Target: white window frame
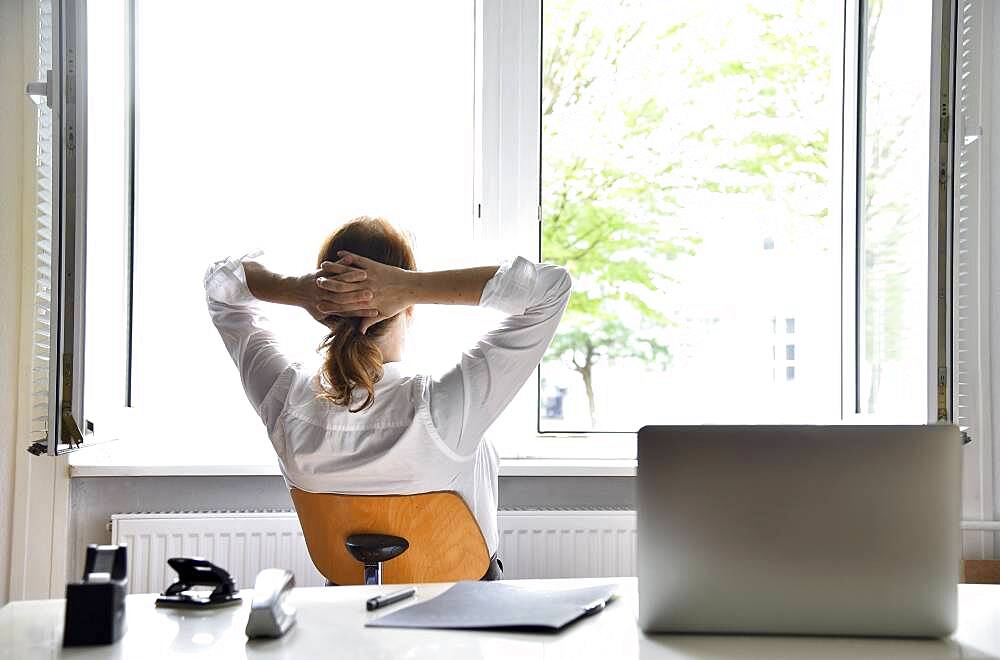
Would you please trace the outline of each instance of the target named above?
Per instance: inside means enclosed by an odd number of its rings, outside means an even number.
[[[858,345],[860,341],[858,311],[858,183],[860,152],[859,128],[860,54],[861,40],[860,35],[861,13],[864,0],[849,0],[845,5],[845,37],[843,66],[840,73],[843,92],[841,135],[837,136],[841,141],[842,192],[841,205],[841,253],[842,275],[841,300],[841,417],[844,421],[861,422],[857,407],[858,395]],[[854,218],[854,223],[845,222],[848,214]]]
[[[486,199],[483,236],[520,251],[529,250],[536,259],[540,253],[541,214],[540,195],[540,109],[541,1],[510,3],[479,0],[484,7],[484,70],[483,179],[496,185],[496,190],[486,189],[476,197]],[[857,114],[860,70],[859,53],[862,0],[846,0],[845,5],[845,40],[842,66],[834,71],[844,91],[841,134],[831,134],[831,144],[841,143],[842,198],[840,210],[842,238],[841,420],[863,424],[868,416],[857,410],[858,385],[859,297],[857,288],[858,250],[858,227],[859,119]],[[930,135],[928,253],[930,268],[928,286],[929,311],[927,345],[928,364],[927,423],[937,422],[938,333],[937,328],[937,237],[939,152],[936,133]],[[583,441],[617,434],[606,432],[571,434],[539,431],[537,420],[531,434],[542,444],[549,438],[572,438]],[[940,70],[933,68],[931,78],[930,98],[939,99],[941,90]],[[933,0],[933,26],[940,26],[947,0]],[[935,103],[928,109],[932,127],[940,123]],[[628,438],[621,446],[630,448],[634,459],[635,434],[625,433]],[[931,61],[938,61],[942,42],[934,41]],[[533,379],[536,410],[539,395],[537,379]],[[518,137],[514,140],[502,139],[512,134]],[[627,449],[619,458],[629,458]]]
[[[953,250],[952,288],[955,302],[950,311],[954,338],[952,381],[954,420],[969,431],[972,440],[963,451],[963,558],[988,559],[996,557],[1000,520],[996,489],[997,417],[991,413],[1000,391],[992,385],[1000,376],[1000,365],[994,365],[991,358],[999,349],[992,330],[996,325],[1000,308],[991,303],[991,292],[1000,287],[1000,270],[991,265],[1000,258],[999,236],[991,228],[991,177],[996,138],[1000,135],[1000,126],[991,120],[992,91],[1000,88],[1000,79],[992,65],[994,44],[992,28],[998,15],[990,0],[959,0],[957,8],[955,58],[958,75],[953,97],[955,180],[952,208],[955,231]]]
[[[476,0],[476,70],[482,84],[477,85],[474,149],[475,156],[473,192],[476,207],[473,236],[488,243],[497,255],[518,253],[537,258],[540,251],[540,124],[542,1],[512,2],[500,0]],[[858,33],[860,0],[845,3],[846,39],[843,66],[839,71],[845,92],[842,134],[830,137],[842,143],[843,195],[841,217],[854,216],[855,222],[842,222],[842,366],[841,405],[843,421],[864,421],[855,408],[857,396],[857,265],[856,214],[857,186]],[[567,434],[538,431],[539,382],[532,377],[493,430],[494,437],[515,438],[520,447],[513,454],[520,457],[584,460],[598,457],[635,460],[635,435],[627,432],[610,441],[608,433]],[[928,339],[928,422],[936,419],[936,386],[937,336],[931,323]],[[936,252],[936,232],[930,229],[930,255]],[[935,0],[935,17],[939,18],[945,0]],[[937,211],[936,187],[932,188],[931,211]],[[935,287],[928,286],[928,294],[936,309]],[[928,175],[934,180],[938,167],[934,161]],[[936,280],[935,263],[931,261],[931,284]]]
[[[31,200],[23,214],[24,234],[33,238],[23,255],[21,271],[27,274],[22,288],[20,365],[17,379],[19,394],[16,427],[20,443],[30,439],[32,452],[18,451],[15,457],[8,595],[11,600],[60,597],[64,593],[68,560],[68,537],[70,514],[68,460],[63,451],[75,444],[64,431],[82,423],[82,304],[74,312],[72,303],[82,301],[85,213],[86,88],[84,83],[85,43],[81,29],[85,19],[83,0],[39,0],[24,3],[23,42],[24,71],[29,94],[51,107],[51,172],[48,179],[39,169],[47,136],[42,111],[25,123],[24,200]],[[48,258],[42,228],[35,217],[51,216],[50,276],[40,272]],[[49,306],[52,311],[48,341],[43,341],[38,309]],[[71,130],[77,147],[76,158],[64,158],[60,143]],[[64,103],[63,84],[76,85],[75,105]],[[50,364],[49,379],[37,379],[35,371],[47,358]],[[37,403],[47,408],[47,418],[41,426],[35,423]],[[66,65],[66,41],[74,46],[75,69]],[[58,367],[64,346],[76,356],[65,363],[67,371]],[[66,191],[67,171],[79,187]],[[49,296],[37,287],[36,281],[52,285]],[[68,290],[71,300],[67,311],[60,300]],[[39,350],[41,344],[51,346],[51,355]],[[47,212],[44,202],[47,195],[52,207]],[[62,260],[74,257],[68,265]]]

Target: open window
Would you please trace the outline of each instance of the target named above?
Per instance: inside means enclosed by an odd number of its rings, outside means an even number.
[[[951,5],[940,0],[722,2],[711,5],[547,0],[543,3],[455,2],[433,8],[412,2],[333,3],[299,0],[278,5],[120,0],[90,4],[62,0],[53,5],[55,72],[45,88],[53,104],[52,127],[52,189],[51,222],[40,204],[36,314],[38,372],[36,450],[55,452],[77,446],[93,420],[96,439],[126,438],[110,451],[142,455],[164,451],[201,463],[272,462],[270,447],[203,310],[200,278],[209,261],[263,246],[278,266],[309,267],[321,237],[343,219],[362,214],[384,214],[414,232],[421,268],[460,266],[520,253],[568,265],[577,283],[570,309],[534,384],[529,384],[490,434],[505,457],[634,458],[634,432],[642,423],[822,423],[855,418],[916,422],[950,418],[950,321],[942,324],[938,292],[950,286],[948,215],[949,121],[940,121],[941,100],[950,88]],[[435,368],[493,320],[485,311],[421,310],[411,347],[420,367]],[[305,361],[323,334],[293,309],[270,311]]]
[[[92,436],[92,427],[84,412],[84,324],[86,308],[87,124],[87,55],[85,2],[74,0],[55,0],[40,3],[38,80],[27,84],[27,92],[38,104],[36,167],[36,222],[33,236],[35,254],[33,276],[35,281],[32,327],[31,383],[31,434],[29,452],[54,455],[82,447]]]

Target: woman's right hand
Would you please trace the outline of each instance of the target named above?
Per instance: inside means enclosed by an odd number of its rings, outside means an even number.
[[[365,273],[364,282],[365,290],[371,293],[371,299],[366,302],[367,307],[377,309],[377,316],[367,316],[350,312],[341,312],[340,316],[365,316],[361,323],[360,329],[363,334],[373,325],[396,315],[414,304],[415,300],[414,272],[391,266],[345,251],[340,251],[337,255],[341,258],[336,262],[323,262],[321,268],[325,271],[336,274],[334,278],[317,278],[317,285],[334,293],[331,298],[336,301],[340,295],[346,298],[351,294],[338,294],[336,281],[345,275],[344,267]]]

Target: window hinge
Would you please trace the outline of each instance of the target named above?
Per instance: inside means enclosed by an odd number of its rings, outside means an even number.
[[[947,103],[942,103],[940,111],[940,143],[947,144],[949,137],[949,125],[950,117],[949,108]]]
[[[26,95],[30,97],[35,103],[40,103],[40,97],[44,97],[46,105],[51,109],[52,107],[52,97],[53,87],[52,83],[53,73],[51,69],[46,71],[46,80],[29,82],[26,86]]]
[[[482,204],[477,202],[476,207],[476,217],[478,218],[482,218]]]

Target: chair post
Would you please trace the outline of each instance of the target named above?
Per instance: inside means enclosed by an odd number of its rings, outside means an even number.
[[[372,563],[373,564],[366,563],[364,566],[364,584],[369,585],[381,585],[382,583],[381,575],[382,571],[382,562]]]

